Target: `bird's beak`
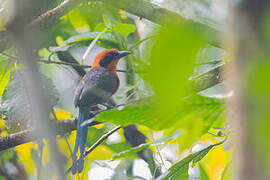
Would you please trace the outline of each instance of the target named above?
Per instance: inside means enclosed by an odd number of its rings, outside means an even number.
[[[119,51],[117,57],[117,59],[119,59],[132,53],[128,51]]]

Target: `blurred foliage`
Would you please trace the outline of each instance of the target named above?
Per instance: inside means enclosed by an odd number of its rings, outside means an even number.
[[[9,84],[6,87],[3,95],[2,96],[2,102],[1,111],[3,111],[7,112],[8,119],[6,122],[8,129],[12,132],[13,132],[25,129],[30,126],[29,125],[29,120],[31,115],[30,102],[31,94],[27,91],[26,84],[27,81],[25,76],[25,72],[22,70],[16,70],[11,72]],[[50,106],[54,106],[57,102],[57,98],[58,94],[53,85],[52,80],[43,75],[42,78],[44,84],[43,88],[44,92],[49,99]]]
[[[84,171],[79,175],[72,176],[69,172],[67,179],[87,179],[97,166],[104,167],[109,171],[113,171],[113,175],[103,178],[112,179],[129,179],[134,177],[135,160],[139,158],[138,152],[146,148],[150,148],[154,155],[154,160],[163,170],[163,179],[171,178],[176,179],[188,179],[188,170],[192,163],[199,169],[201,179],[215,180],[220,178],[226,166],[230,160],[230,154],[220,145],[212,149],[214,143],[221,140],[220,136],[209,135],[210,131],[216,134],[222,128],[226,127],[227,123],[225,116],[226,111],[223,99],[214,97],[210,90],[203,93],[193,92],[191,77],[199,76],[210,69],[227,62],[227,56],[225,51],[207,44],[200,31],[190,23],[173,23],[166,28],[157,26],[153,27],[148,35],[138,31],[141,26],[151,27],[148,23],[135,18],[125,11],[106,6],[103,2],[90,2],[83,2],[61,18],[58,22],[46,29],[41,37],[37,37],[39,44],[36,50],[39,59],[46,60],[48,64],[39,63],[43,79],[45,80],[44,91],[52,100],[57,120],[63,120],[78,116],[71,102],[69,103],[79,77],[73,69],[66,65],[55,64],[51,62],[62,62],[56,54],[60,52],[68,53],[80,62],[87,47],[101,32],[105,32],[97,40],[92,52],[107,48],[116,48],[120,50],[129,50],[133,53],[126,58],[127,62],[118,69],[125,69],[133,73],[119,73],[122,85],[114,97],[115,103],[124,105],[101,113],[94,119],[104,123],[88,129],[87,148],[92,145],[115,125],[126,126],[132,124],[138,125],[138,129],[146,136],[146,143],[133,147],[126,141],[123,130],[119,130],[87,156]],[[14,57],[12,58],[0,53],[0,87],[1,105],[0,128],[1,136],[27,129],[31,126],[27,121],[32,112],[27,103],[27,94],[24,90],[25,82],[22,75],[23,67],[18,60],[18,55],[14,47],[3,52]],[[16,153],[17,161],[23,168],[29,178],[36,178],[38,174],[42,176],[50,171],[50,156],[47,139],[36,143],[32,142],[20,145],[12,149],[1,152],[0,168],[6,169],[6,165]],[[57,137],[57,143],[61,154],[64,158],[64,168],[69,168],[72,163],[71,155],[76,136],[76,131]],[[192,154],[185,154],[199,143],[211,146]],[[177,150],[169,155],[163,152],[166,147],[170,149],[170,145],[175,146]],[[224,94],[217,87],[213,87],[218,94]],[[209,7],[210,1],[202,4],[204,8]],[[218,25],[206,19],[208,25]],[[53,179],[55,175],[51,173],[49,178]],[[86,65],[92,62],[87,60]],[[226,129],[221,132],[227,133]]]

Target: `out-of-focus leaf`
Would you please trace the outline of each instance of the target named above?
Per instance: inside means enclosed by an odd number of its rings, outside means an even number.
[[[200,174],[200,180],[209,180],[209,178],[204,168],[200,165],[199,164]]]
[[[99,145],[98,147],[94,149],[94,151],[90,153],[87,157],[88,160],[102,160],[111,159],[113,156],[114,155],[113,151],[106,146],[104,145]]]
[[[197,29],[190,24],[183,23],[181,24],[172,24],[161,30],[156,37],[151,53],[149,60],[150,61],[149,72],[143,77],[152,87],[156,96],[154,96],[155,100],[156,108],[159,113],[160,119],[165,122],[170,118],[173,112],[177,111],[182,108],[182,103],[181,99],[191,92],[191,82],[187,79],[192,75],[194,67],[197,54],[200,48],[204,45],[204,41],[201,34],[199,33],[199,29]]]
[[[220,179],[223,180],[228,180],[232,179],[232,169],[231,160],[225,167],[222,173],[222,175]]]
[[[224,169],[231,159],[231,153],[230,151],[226,151],[224,150],[224,146],[227,141],[222,145],[216,146],[215,149],[199,162],[201,163],[199,164],[203,165],[203,166],[209,177],[209,179],[220,179],[224,170]],[[218,141],[213,139],[214,138],[210,135],[204,135],[206,136],[204,137],[206,142],[210,140],[214,143],[218,143]],[[206,137],[208,136],[208,138]]]
[[[12,62],[9,58],[8,60],[7,56],[0,54],[0,97],[2,96],[5,88],[9,81],[10,77],[10,73],[14,68],[14,62]],[[11,54],[9,52],[9,51],[5,53]]]
[[[1,158],[0,163],[1,165],[5,165],[3,164],[7,162],[14,156],[14,151],[11,149],[7,149],[9,150],[1,151],[0,154]]]
[[[30,107],[30,99],[32,95],[27,91],[27,89],[25,81],[25,71],[21,70],[16,70],[11,73],[11,78],[9,84],[7,85],[2,98],[2,104],[1,108],[2,110],[7,111],[8,117],[7,125],[9,129],[11,132],[21,130],[27,128],[29,120],[31,119],[31,115],[32,115]],[[46,76],[42,75],[41,77],[44,83],[43,86],[44,91],[43,91],[49,99],[49,102],[51,106],[56,104],[58,94],[54,87],[52,80],[48,79]]]
[[[82,16],[78,10],[74,9],[71,11],[66,15],[70,22],[76,30],[77,32],[82,33],[90,30],[90,28],[86,20],[85,20],[84,16]],[[66,16],[62,17],[65,18],[65,17]]]
[[[55,110],[55,113],[57,120],[61,120],[70,119],[72,117],[70,113],[67,111],[63,109],[59,109],[59,108]],[[51,118],[54,119],[54,116],[51,112]]]
[[[15,147],[15,151],[17,152],[18,157],[18,161],[24,165],[25,169],[28,173],[34,173],[36,170],[36,166],[34,164],[33,160],[31,156],[31,149],[33,148],[33,144],[32,142],[28,142],[30,143],[23,144]]]
[[[103,21],[105,25],[109,30],[110,28],[111,30],[112,24],[110,20],[107,15],[103,14]]]
[[[131,148],[132,147],[128,144],[124,142],[122,143],[108,144],[105,145],[107,146],[112,150],[117,153],[118,153],[127,149]]]
[[[162,118],[160,113],[157,109],[155,103],[145,100],[145,104],[141,104],[133,105],[122,107],[108,111],[102,113],[95,117],[96,121],[106,122],[108,121],[118,125],[125,126],[131,124],[139,124],[144,125],[152,129],[160,130],[172,127],[176,124],[181,124],[180,121],[183,120],[187,121],[189,117],[198,118],[203,122],[202,133],[208,132],[206,131],[211,127],[222,123],[221,118],[224,112],[222,100],[216,99],[196,95],[190,96],[184,99],[180,100],[182,105],[173,111],[166,117],[166,121]],[[182,122],[182,125],[186,123],[188,122]],[[174,128],[180,128],[179,126]]]
[[[116,159],[129,156],[144,149],[145,148],[150,147],[148,146],[158,145],[173,139],[176,139],[181,133],[182,132],[178,131],[176,132],[172,135],[167,137],[160,138],[160,139],[153,142],[142,144],[136,147],[131,148],[128,150],[126,150],[116,154],[113,158],[114,159]]]
[[[66,40],[65,42],[69,44],[78,42],[88,40],[92,40],[96,38],[96,36],[101,32],[85,32],[87,33],[78,34],[80,35],[75,35]],[[114,38],[112,34],[108,33],[104,33],[99,39],[99,40],[108,41],[114,43],[118,44],[117,43],[117,40]]]
[[[136,26],[133,24],[118,24],[114,26],[113,29],[114,31],[126,37],[127,36],[131,33],[135,31],[136,30]]]
[[[1,73],[0,78],[0,96],[2,96],[6,87],[6,86],[9,82],[11,70],[7,70],[6,72]]]
[[[5,128],[6,127],[3,119],[0,118],[0,131],[3,131]]]
[[[198,161],[200,160],[212,149],[213,145],[210,145],[210,146],[196,153],[190,155],[185,158],[171,167],[168,171],[159,177],[158,180],[179,180],[183,179],[184,180],[188,179],[188,171],[189,163],[193,161],[199,162]]]

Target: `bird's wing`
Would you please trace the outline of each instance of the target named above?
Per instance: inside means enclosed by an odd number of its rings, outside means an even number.
[[[75,102],[74,100],[75,107],[80,106],[86,106],[86,107],[94,105],[105,101],[109,99],[108,98],[112,96],[113,94],[117,89],[119,85],[119,81],[117,77],[115,75],[103,68],[94,68],[96,69],[91,69],[82,79],[79,83],[76,90],[75,95]]]

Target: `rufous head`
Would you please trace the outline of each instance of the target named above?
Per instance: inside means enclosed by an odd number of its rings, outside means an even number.
[[[130,52],[126,51],[119,51],[116,49],[106,49],[104,50],[103,50],[96,56],[92,65],[92,68],[101,68],[101,67],[105,68],[110,71],[114,73],[116,73],[116,68],[118,63],[121,58],[130,54]]]

